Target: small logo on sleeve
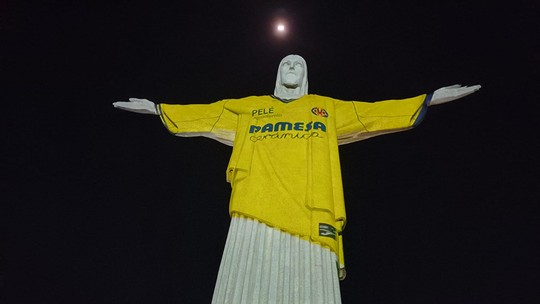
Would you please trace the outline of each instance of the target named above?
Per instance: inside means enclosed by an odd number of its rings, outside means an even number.
[[[322,117],[328,117],[328,112],[324,109],[319,107],[315,107],[311,109],[311,112],[315,115]]]

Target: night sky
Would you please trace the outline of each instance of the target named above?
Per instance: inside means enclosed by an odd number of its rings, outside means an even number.
[[[2,199],[0,214],[0,303],[210,303],[229,223],[228,208],[230,185],[225,182],[225,171],[232,148],[206,138],[180,138],[168,134],[158,117],[116,110],[111,103],[133,97],[145,98],[160,103],[210,103],[221,99],[273,93],[278,62],[287,54],[301,54],[308,62],[309,92],[345,100],[373,101],[416,96],[451,84],[482,85],[482,90],[452,103],[429,108],[426,118],[415,130],[382,136],[340,147],[348,223],[343,236],[348,277],[341,284],[343,303],[540,303],[540,182],[538,104],[540,100],[540,4],[536,1],[510,1],[475,4],[470,1],[376,1],[200,1],[153,4],[149,1],[114,1],[76,4],[65,1],[0,1],[0,94],[2,101]],[[274,34],[276,20],[286,19],[289,31],[281,37]]]

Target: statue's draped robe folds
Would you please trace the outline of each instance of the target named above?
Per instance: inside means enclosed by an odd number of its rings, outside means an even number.
[[[282,101],[272,96],[254,96],[238,99],[226,99],[211,104],[179,105],[159,104],[158,108],[163,123],[170,132],[179,136],[205,136],[233,146],[232,155],[225,175],[232,188],[229,210],[232,221],[214,295],[214,302],[255,303],[253,299],[270,302],[340,303],[337,268],[344,268],[341,234],[346,222],[346,217],[338,149],[338,145],[352,142],[383,134],[406,130],[418,124],[426,111],[430,96],[424,95],[406,99],[371,102],[346,101],[310,94],[289,102]],[[308,255],[287,252],[291,250],[307,250]],[[298,263],[305,264],[307,259],[310,264],[303,269],[296,268]],[[306,249],[300,249],[292,243],[300,243]],[[320,275],[329,276],[328,280],[315,277]],[[253,247],[270,246],[273,248],[263,249]]]

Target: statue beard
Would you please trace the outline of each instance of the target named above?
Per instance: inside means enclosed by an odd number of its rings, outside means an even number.
[[[282,85],[287,88],[290,89],[295,89],[299,87],[299,84],[295,83],[283,83]]]
[[[282,81],[282,85],[287,88],[290,89],[295,89],[299,87],[301,81],[297,75],[292,73],[287,73]]]

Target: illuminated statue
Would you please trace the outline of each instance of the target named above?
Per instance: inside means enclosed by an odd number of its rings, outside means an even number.
[[[130,98],[128,102],[114,102],[115,107],[133,112],[159,115],[168,130],[177,136],[205,136],[234,147],[226,174],[232,189],[230,204],[231,224],[224,251],[213,297],[213,303],[253,303],[255,298],[260,303],[290,302],[295,303],[341,303],[338,278],[345,278],[345,269],[341,234],[346,222],[338,149],[338,145],[349,143],[384,134],[407,130],[419,124],[429,106],[443,103],[463,97],[478,90],[481,86],[463,87],[459,85],[441,88],[433,93],[406,99],[375,102],[344,101],[322,96],[308,94],[307,65],[303,58],[297,55],[288,55],[279,64],[274,95],[254,96],[238,99],[226,99],[211,104],[183,105],[156,104],[145,99]]]

